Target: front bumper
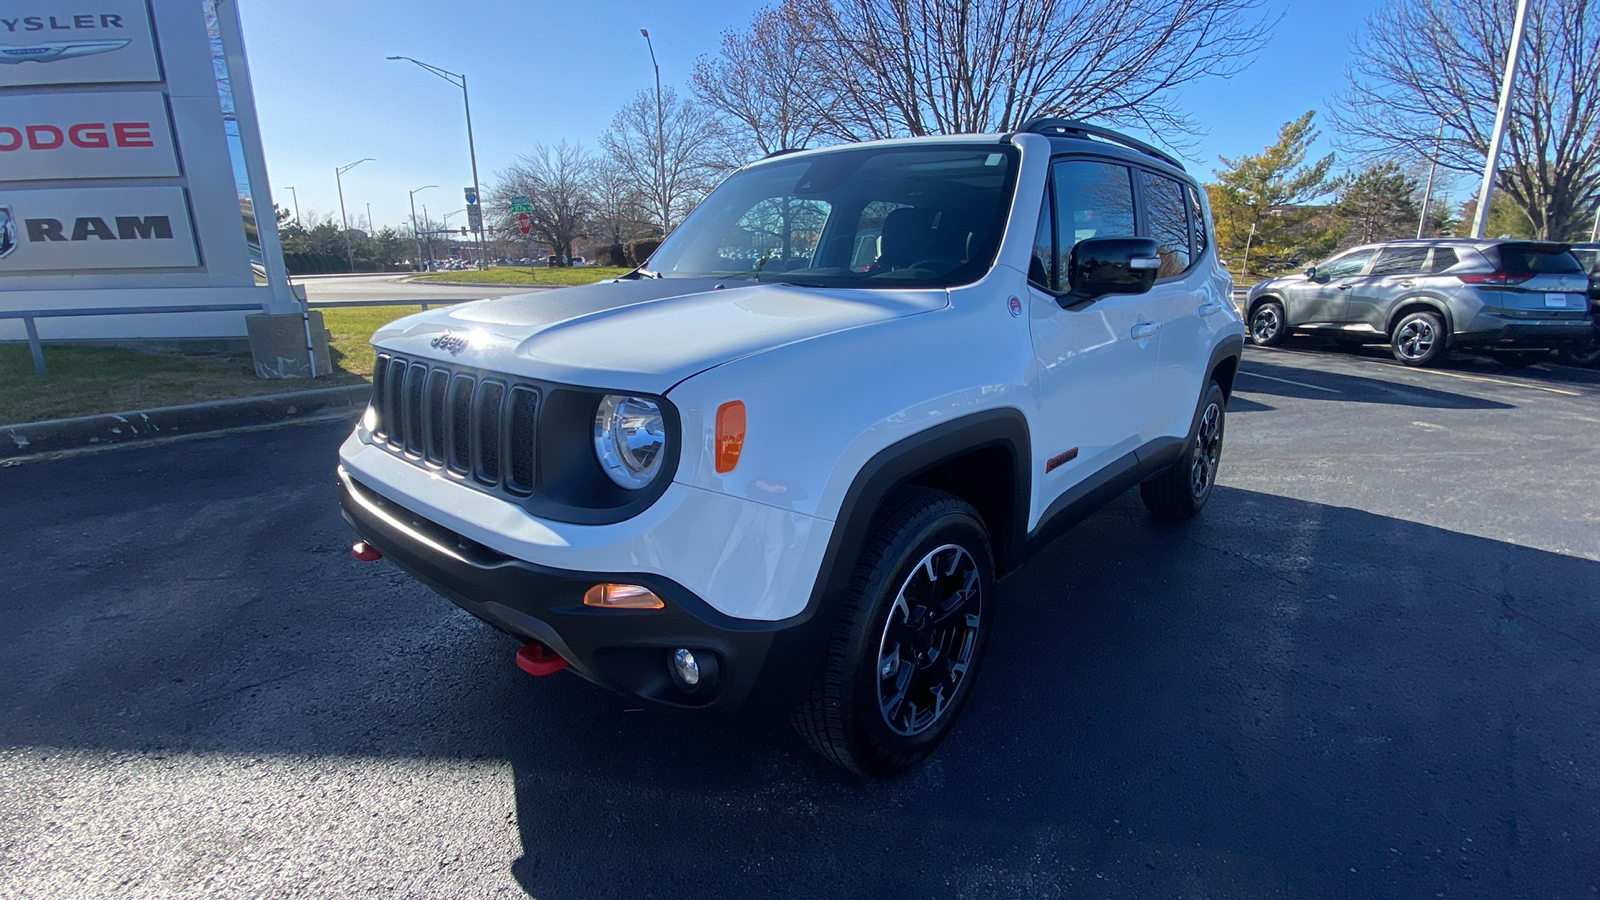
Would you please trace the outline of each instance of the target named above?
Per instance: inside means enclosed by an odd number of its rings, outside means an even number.
[[[815,608],[781,622],[740,619],[722,614],[680,584],[658,575],[638,572],[606,573],[557,569],[510,557],[416,514],[364,485],[341,465],[338,471],[340,501],[345,517],[360,537],[404,570],[482,620],[522,641],[539,641],[563,657],[578,675],[621,693],[673,706],[729,710],[753,707],[786,710],[797,700],[821,661],[828,633]],[[583,592],[600,581],[640,584],[654,591],[667,605],[661,610],[596,609],[582,605]],[[699,659],[714,653],[717,676],[688,691],[669,676],[668,661],[675,648],[691,648]]]

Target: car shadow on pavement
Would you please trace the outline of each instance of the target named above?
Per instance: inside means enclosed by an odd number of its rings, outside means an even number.
[[[1151,520],[1130,493],[1064,537],[1001,586],[998,623],[981,683],[956,732],[928,763],[895,781],[863,782],[819,762],[781,725],[708,724],[662,712],[621,713],[599,693],[551,681],[531,687],[529,728],[511,745],[523,855],[512,871],[531,897],[651,896],[710,890],[718,896],[1175,896],[1426,896],[1464,884],[1494,896],[1554,896],[1587,892],[1600,865],[1600,748],[1595,741],[1591,699],[1600,695],[1600,622],[1591,601],[1600,563],[1351,510],[1222,487],[1202,520],[1176,527]]]
[[[303,446],[329,446],[340,427],[309,424],[250,436],[251,492],[241,488],[239,442],[204,441],[0,470],[0,535],[11,587],[0,599],[0,748],[83,750],[98,759],[187,757],[416,760],[416,769],[509,760],[520,855],[510,872],[530,896],[1264,896],[1589,896],[1600,868],[1600,752],[1593,707],[1600,690],[1600,562],[1328,505],[1220,486],[1202,518],[1179,526],[1152,520],[1130,492],[1068,533],[1000,585],[997,623],[983,675],[956,732],[925,765],[894,781],[862,782],[823,763],[780,721],[717,721],[646,708],[563,673],[534,680],[513,667],[514,644],[385,563],[354,562],[327,478],[306,478]],[[213,795],[175,759],[157,786],[179,819],[202,807],[254,828],[284,827],[233,796]],[[351,780],[351,816],[406,816],[435,800],[422,776],[412,784]],[[56,788],[12,769],[10,801],[43,821]],[[433,866],[425,834],[392,854]]]
[[[1479,410],[1503,410],[1516,408],[1511,404],[1400,382],[1303,367],[1283,366],[1264,361],[1258,356],[1248,358],[1238,372],[1235,383],[1235,391],[1258,395],[1264,394],[1303,399],[1398,405],[1432,409]]]

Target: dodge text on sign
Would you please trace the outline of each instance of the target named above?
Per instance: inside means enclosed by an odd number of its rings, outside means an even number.
[[[164,96],[157,92],[35,94],[31,95],[0,95],[0,181],[7,181],[176,176],[180,171],[172,140]]]

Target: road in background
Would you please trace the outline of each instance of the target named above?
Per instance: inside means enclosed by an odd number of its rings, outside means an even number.
[[[926,765],[893,782],[857,782],[814,757],[782,723],[727,723],[645,708],[565,674],[533,680],[513,667],[515,645],[387,564],[352,561],[332,479],[341,425],[309,425],[0,468],[0,542],[8,575],[0,616],[0,897],[267,896],[803,897],[1593,897],[1600,882],[1600,742],[1593,715],[1600,686],[1599,374],[1551,371],[1405,370],[1374,355],[1288,351],[1248,350],[1229,412],[1221,481],[1205,514],[1182,526],[1153,521],[1130,492],[1068,533],[1001,585],[996,627],[982,679],[955,733]]]
[[[467,300],[529,293],[550,289],[536,286],[452,285],[409,281],[410,276],[402,274],[375,274],[369,275],[301,276],[293,278],[294,283],[305,285],[308,300],[313,303],[335,303],[356,301],[412,299],[416,300],[435,299]]]

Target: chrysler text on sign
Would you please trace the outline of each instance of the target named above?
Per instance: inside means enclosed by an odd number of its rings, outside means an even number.
[[[36,85],[156,82],[162,80],[145,0],[13,0],[0,4],[0,87]]]

